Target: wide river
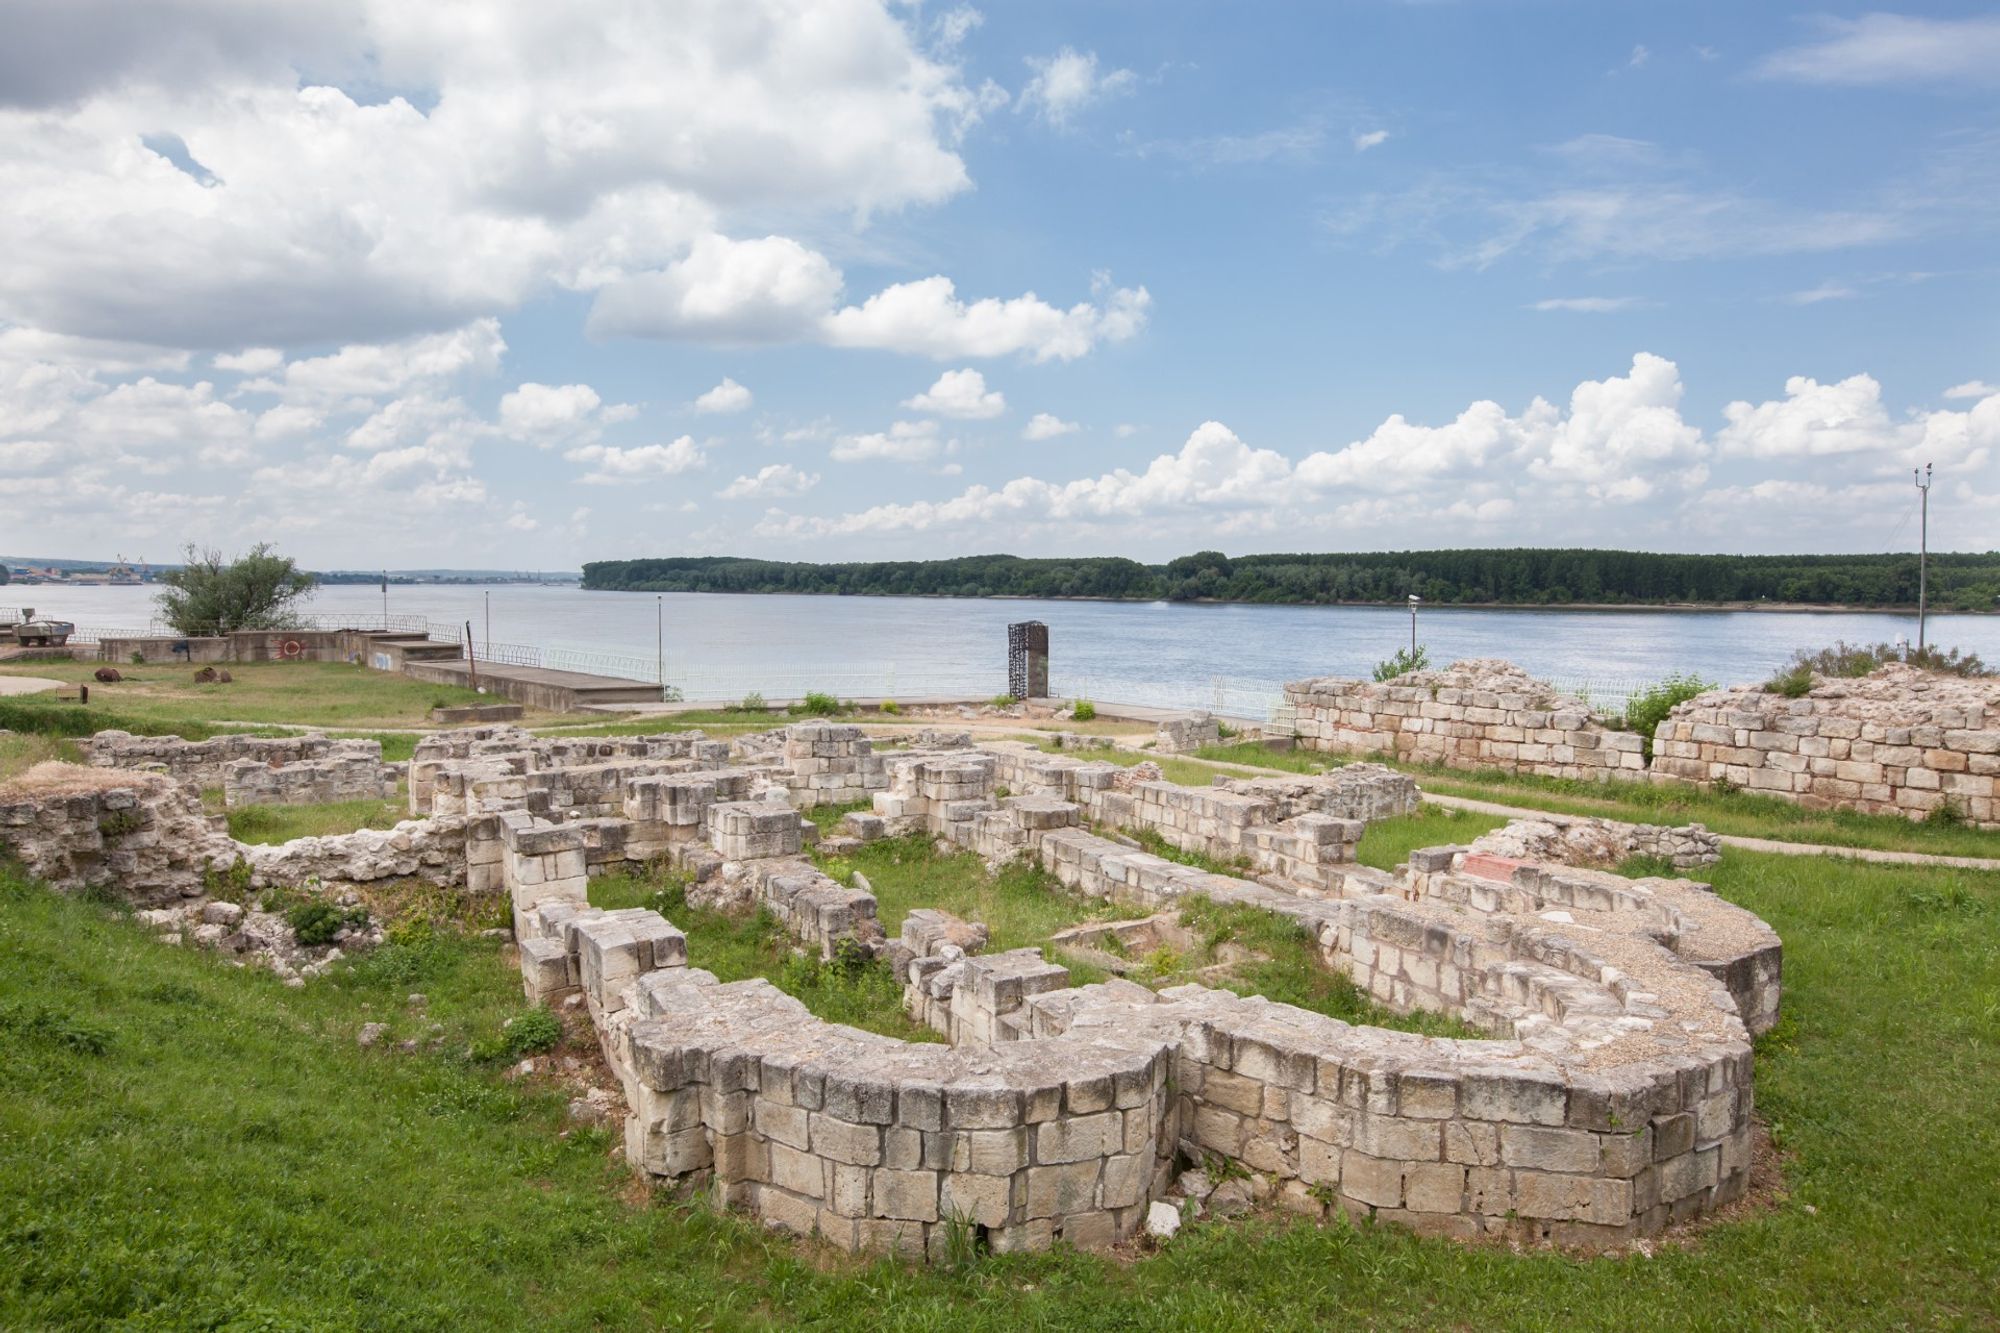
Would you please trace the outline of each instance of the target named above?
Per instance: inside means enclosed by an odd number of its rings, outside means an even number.
[[[689,699],[735,699],[754,689],[776,699],[818,689],[853,695],[996,694],[1006,687],[1006,625],[1037,618],[1050,627],[1053,688],[1059,695],[1265,714],[1285,681],[1318,675],[1361,675],[1410,640],[1410,615],[1399,608],[1149,604],[1048,601],[585,592],[572,586],[390,586],[389,613],[427,618],[441,638],[470,621],[475,639],[494,643],[531,645],[549,653],[547,664],[654,677],[656,661]],[[1498,610],[1424,607],[1417,633],[1435,663],[1473,657],[1503,657],[1605,704],[1671,672],[1693,672],[1719,684],[1763,680],[1797,648],[1916,637],[1913,614],[1834,613]],[[144,627],[153,618],[153,588],[0,586],[0,606],[28,605],[88,629]],[[1932,616],[1927,639],[2000,661],[2000,616]],[[324,614],[380,617],[384,599],[373,585],[319,589],[308,610]]]

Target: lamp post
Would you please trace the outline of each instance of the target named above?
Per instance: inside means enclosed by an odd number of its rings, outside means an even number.
[[[485,590],[484,595],[484,631],[486,647],[490,658],[491,654],[491,619],[490,590]]]
[[[1408,601],[1411,619],[1411,634],[1410,655],[1414,661],[1418,650],[1417,639],[1417,612],[1422,599],[1418,594],[1408,594]]]
[[[1921,497],[1921,513],[1919,615],[1917,650],[1920,658],[1924,650],[1925,642],[1927,602],[1927,528],[1928,494],[1931,484],[1932,465],[1926,464],[1920,473],[1913,469],[1913,476]]]
[[[663,621],[663,595],[656,595],[656,676],[658,682],[664,690],[664,657],[663,646],[664,642]]]

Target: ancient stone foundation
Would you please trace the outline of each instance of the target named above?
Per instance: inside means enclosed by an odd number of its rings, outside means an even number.
[[[1418,794],[1407,776],[1362,764],[1320,777],[1229,780],[1207,789],[1178,788],[1131,770],[1006,743],[873,754],[847,730],[813,724],[726,744],[686,735],[547,741],[504,727],[427,737],[411,767],[412,803],[427,815],[390,830],[246,849],[213,832],[190,788],[158,775],[83,769],[79,787],[0,788],[0,837],[38,873],[66,884],[113,876],[147,894],[188,893],[204,858],[242,856],[265,883],[415,873],[509,897],[526,995],[543,1002],[580,994],[625,1093],[627,1157],[639,1168],[843,1249],[938,1255],[966,1228],[997,1250],[1109,1245],[1136,1234],[1185,1164],[1214,1156],[1242,1168],[1261,1198],[1318,1217],[1337,1209],[1443,1234],[1606,1245],[1648,1235],[1740,1196],[1747,1186],[1752,1108],[1750,1039],[1778,1017],[1780,943],[1765,924],[1687,879],[1632,879],[1474,848],[1429,848],[1392,873],[1352,861],[1366,820],[1413,808]],[[913,912],[891,941],[865,883],[839,884],[805,857],[818,832],[798,806],[869,789],[873,810],[844,817],[841,838],[919,832],[998,862],[1027,856],[1066,890],[1169,915],[1199,900],[1277,915],[1381,1005],[1453,1016],[1479,1035],[1458,1041],[1369,1028],[1195,984],[1157,992],[1124,980],[1080,987],[1035,949],[987,954],[978,924]],[[821,1021],[766,980],[719,983],[658,912],[591,908],[589,877],[616,865],[653,860],[685,872],[691,901],[766,907],[806,949],[858,953],[895,969],[911,1013],[950,1041],[910,1044]],[[1178,863],[1136,847],[1130,833],[1151,834],[1236,873]]]
[[[355,800],[384,800],[394,798],[401,767],[383,764],[380,742],[357,740],[334,741],[327,757],[274,765],[248,759],[230,761],[224,765],[222,786],[226,806],[322,804]]]
[[[1653,771],[1662,778],[1711,785],[1722,782],[1795,801],[1809,808],[1840,808],[1921,818],[1947,806],[1978,827],[2000,827],[2000,681],[1958,679],[1891,664],[1860,680],[1817,680],[1808,694],[1795,700],[1747,686],[1710,692],[1677,706],[1656,732]]]
[[[1607,780],[1646,780],[1643,739],[1637,734],[1607,728],[1584,701],[1562,694],[1508,662],[1482,659],[1458,662],[1444,669],[1416,671],[1383,683],[1328,677],[1288,684],[1283,692],[1298,742],[1308,748],[1339,753],[1380,754],[1402,761],[1468,769],[1496,769],[1555,777]]]
[[[119,730],[100,731],[83,743],[86,759],[94,766],[132,770],[158,770],[200,789],[224,788],[229,764],[243,760],[270,767],[327,759],[333,756],[371,754],[379,767],[381,754],[379,742],[350,740],[334,741],[318,733],[281,737],[220,736],[204,741],[190,741],[177,737],[139,737]]]

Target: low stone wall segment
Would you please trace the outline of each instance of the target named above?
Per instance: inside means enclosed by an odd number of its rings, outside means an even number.
[[[1564,778],[1726,785],[1784,798],[1813,809],[1844,809],[1921,819],[1944,807],[1977,827],[2000,828],[2000,681],[1952,677],[1892,663],[1861,679],[1816,679],[1809,692],[1796,700],[1751,685],[1712,691],[1677,705],[1655,731],[1650,764],[1640,735],[1604,725],[1583,700],[1565,696],[1507,662],[1475,659],[1378,683],[1327,677],[1285,686],[1286,707],[1300,745],[1333,753],[1388,755],[1400,761]]]
[[[1923,818],[1949,803],[1973,826],[2000,827],[2000,681],[1959,679],[1893,664],[1859,680],[1818,680],[1804,697],[1793,699],[1746,686],[1710,692],[1677,706],[1656,731],[1653,770],[1660,778],[1710,786],[1722,783],[1791,800],[1811,809],[1836,808]]]
[[[1440,669],[1416,671],[1384,683],[1325,677],[1285,685],[1284,696],[1299,743],[1308,748],[1339,753],[1386,755],[1402,762],[1436,764],[1459,769],[1495,769],[1565,778],[1642,781],[1647,777],[1642,737],[1602,725],[1585,701],[1561,693],[1508,662],[1475,658]]]

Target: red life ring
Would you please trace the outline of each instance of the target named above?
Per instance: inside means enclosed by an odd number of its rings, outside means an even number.
[[[281,655],[285,658],[296,658],[303,652],[303,645],[295,639],[286,639],[280,646]]]

